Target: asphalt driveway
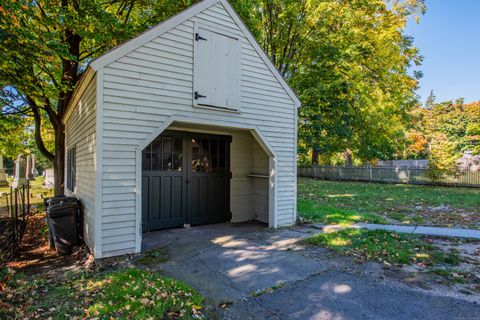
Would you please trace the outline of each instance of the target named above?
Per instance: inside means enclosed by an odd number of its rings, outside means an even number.
[[[374,264],[356,265],[351,259],[336,256],[323,249],[312,250],[299,244],[298,240],[315,232],[307,228],[293,228],[270,231],[257,224],[245,224],[239,225],[220,224],[186,229],[175,229],[144,234],[144,249],[149,250],[160,247],[168,248],[169,260],[155,267],[166,274],[189,283],[204,295],[212,309],[208,311],[212,318],[225,319],[480,319],[480,300],[478,296],[465,297],[454,293],[441,293],[410,287],[385,277],[379,267]]]

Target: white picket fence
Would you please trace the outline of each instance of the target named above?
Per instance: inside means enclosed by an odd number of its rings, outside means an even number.
[[[426,168],[410,167],[373,167],[367,166],[363,167],[351,166],[353,167],[341,166],[298,166],[298,176],[329,180],[365,181],[370,182],[397,183],[433,185],[463,186],[466,187],[480,187],[480,172],[465,171],[461,171],[454,175],[449,175],[445,173],[435,180],[430,177]]]

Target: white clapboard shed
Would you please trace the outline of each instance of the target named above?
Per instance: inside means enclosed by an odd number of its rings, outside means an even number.
[[[298,99],[226,0],[204,0],[103,55],[91,63],[78,86],[64,119],[66,138],[66,169],[65,194],[79,196],[83,206],[85,240],[97,258],[140,252],[143,232],[200,224],[257,220],[274,227],[294,224],[296,219],[296,147]]]

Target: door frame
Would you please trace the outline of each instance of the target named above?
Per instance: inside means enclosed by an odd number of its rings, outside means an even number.
[[[135,212],[136,210],[135,228],[136,232],[135,237],[135,252],[141,252],[142,236],[142,167],[142,151],[157,137],[171,126],[180,127],[187,124],[189,130],[194,130],[191,125],[211,126],[210,130],[227,131],[233,129],[240,129],[249,131],[262,148],[269,158],[269,228],[277,228],[276,202],[277,204],[277,173],[277,157],[276,153],[271,145],[258,127],[241,124],[232,125],[232,122],[181,116],[169,116],[164,122],[160,123],[158,127],[137,146],[135,151],[136,155],[135,183],[136,201]],[[198,130],[201,131],[200,127]]]
[[[230,198],[231,172],[231,152],[230,147],[232,140],[232,136],[227,134],[222,134],[206,133],[190,131],[184,131],[176,129],[167,129],[154,139],[155,140],[164,136],[169,136],[173,138],[180,138],[182,142],[182,171],[169,171],[162,173],[168,175],[175,175],[182,178],[182,194],[181,198],[182,206],[182,219],[184,220],[182,224],[170,223],[163,226],[159,223],[158,227],[148,228],[144,228],[143,221],[143,211],[142,214],[142,232],[154,231],[176,227],[183,225],[194,225],[197,223],[192,223],[194,218],[191,214],[191,210],[189,210],[190,203],[189,192],[189,184],[192,182],[194,173],[192,169],[192,139],[196,138],[203,139],[211,139],[222,140],[227,144],[224,152],[225,162],[224,171],[219,171],[208,172],[205,174],[220,174],[225,176],[225,190],[226,188],[225,202],[226,210],[225,215],[231,219]],[[143,177],[148,176],[152,179],[152,175],[157,177],[161,171],[144,171],[142,162],[142,187],[143,185]],[[152,201],[151,194],[147,198],[150,204]],[[224,222],[223,218],[216,221],[220,222]],[[160,217],[162,216],[162,212],[160,208]],[[203,172],[198,174],[204,174]],[[142,201],[143,204],[143,196]]]

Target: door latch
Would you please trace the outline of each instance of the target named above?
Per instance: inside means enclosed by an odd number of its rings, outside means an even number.
[[[202,95],[201,96],[198,92],[194,92],[194,96],[195,100],[198,100],[200,98],[206,98],[206,96]]]
[[[207,41],[207,39],[200,36],[199,33],[195,33],[195,40],[197,41],[202,40]]]

